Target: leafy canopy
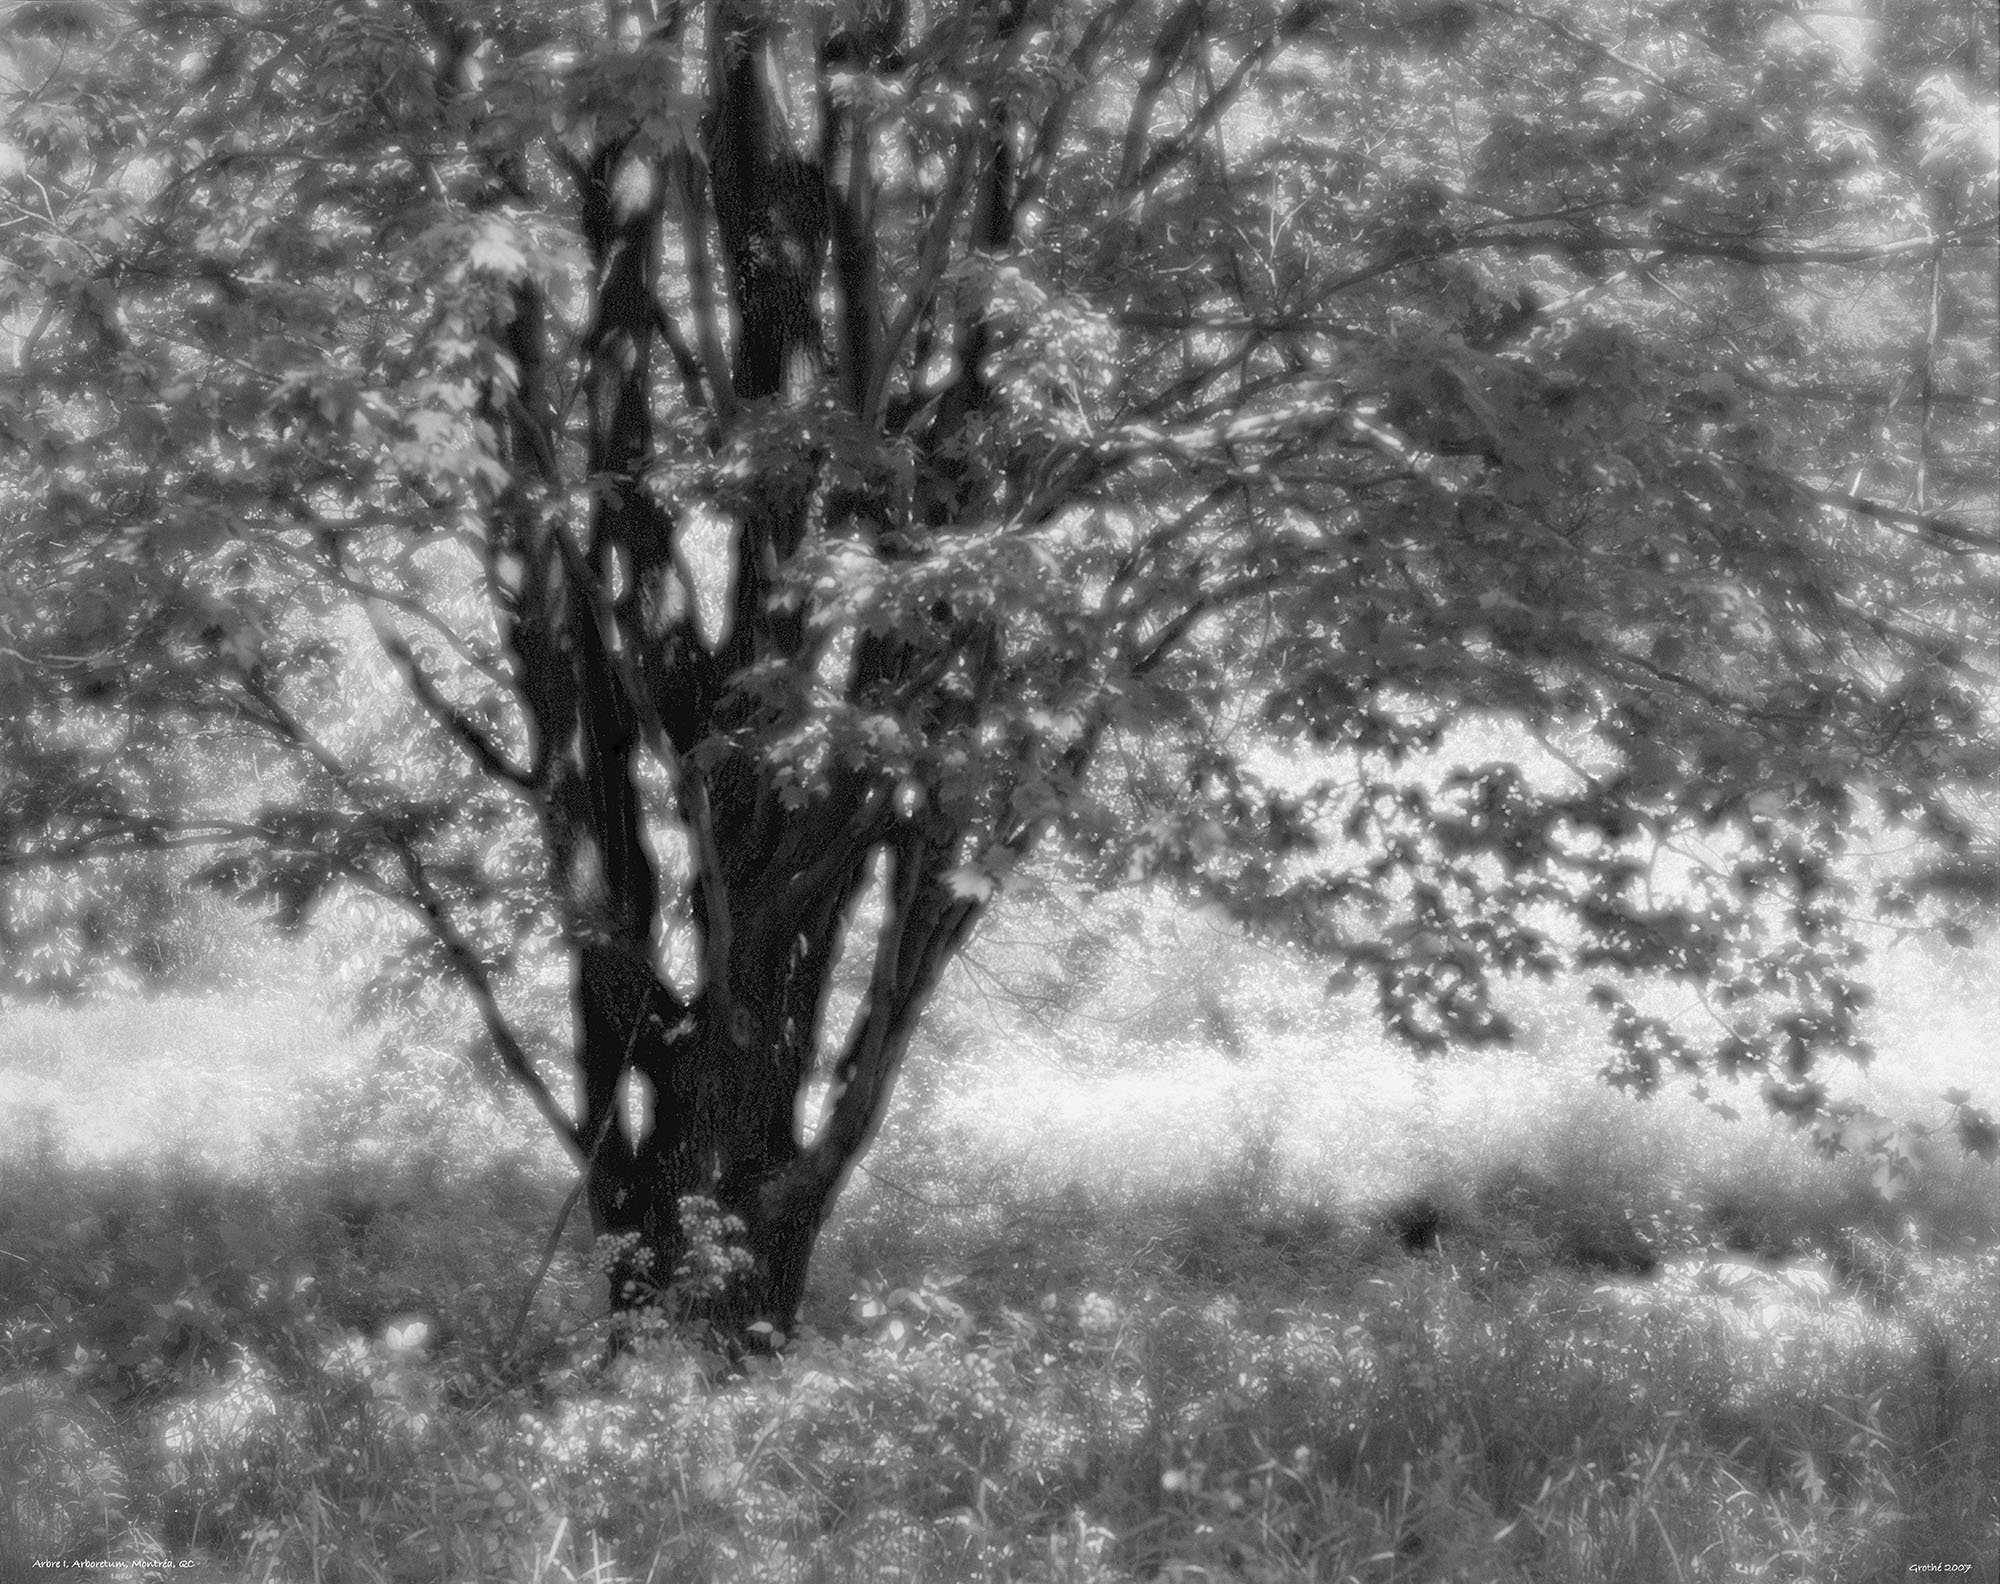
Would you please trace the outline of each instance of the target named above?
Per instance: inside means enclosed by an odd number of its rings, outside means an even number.
[[[1772,2],[1081,0],[681,7],[376,0],[48,0],[8,13],[0,152],[0,433],[0,819],[18,875],[84,856],[200,843],[212,878],[297,923],[336,886],[392,899],[416,921],[401,964],[469,987],[518,1074],[573,1048],[566,1006],[538,1033],[516,982],[607,937],[640,943],[687,1007],[744,973],[743,920],[798,917],[816,953],[881,882],[874,990],[913,1017],[925,990],[902,947],[948,955],[1022,858],[1053,836],[1092,883],[1160,876],[1373,982],[1386,1020],[1418,1045],[1506,1037],[1494,975],[1591,970],[1635,1083],[1678,1063],[1765,1071],[1779,1104],[1816,1112],[1815,1054],[1859,1049],[1854,838],[1906,823],[1956,856],[1927,873],[1977,891],[1995,549],[1993,15],[1913,0],[1882,22]],[[1669,1025],[1633,1001],[1634,975],[1706,986],[1712,1026]],[[633,793],[643,848],[590,821],[609,787]],[[639,896],[578,881],[590,862],[653,887]]]

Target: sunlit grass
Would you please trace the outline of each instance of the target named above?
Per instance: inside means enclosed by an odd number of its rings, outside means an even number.
[[[1901,1208],[1877,1200],[1867,1161],[1819,1157],[1802,1134],[1767,1112],[1755,1084],[1717,1084],[1705,1102],[1684,1079],[1645,1099],[1594,1082],[1609,1053],[1580,987],[1523,987],[1514,997],[1524,1034],[1521,1048],[1421,1059],[1391,1042],[1368,1018],[1365,1003],[1325,998],[1313,969],[1185,914],[1128,904],[1111,914],[1116,949],[1088,995],[1052,1019],[987,987],[1033,979],[1046,947],[1003,941],[943,1021],[958,1042],[916,1077],[924,1095],[921,1151],[948,1137],[947,1154],[968,1179],[1000,1176],[1026,1196],[1079,1190],[1106,1202],[1202,1188],[1253,1174],[1264,1200],[1356,1211],[1455,1181],[1465,1191],[1520,1169],[1643,1209],[1755,1193],[1790,1211],[1816,1205],[1830,1217],[1866,1212],[1884,1225],[1940,1215],[1950,1235],[2000,1228],[1993,1172],[1942,1135],[1926,1153],[1927,1174]],[[1836,1091],[1931,1128],[1947,1120],[1940,1094],[1961,1087],[1991,1107],[2000,1099],[2000,981],[1979,954],[1899,951],[1877,965],[1878,998],[1869,1025],[1880,1054],[1869,1068],[1833,1061],[1826,1073]],[[879,1173],[894,1179],[901,1129],[893,1126]]]
[[[70,1007],[18,1006],[0,1007],[0,1114],[18,1131],[39,1115],[75,1159],[100,1161],[198,1158],[217,1164],[245,1161],[261,1137],[289,1137],[312,1082],[355,1074],[369,1045],[349,1034],[343,1019],[309,986],[202,996],[119,997]]]
[[[1992,1168],[1941,1149],[1903,1200],[1882,1202],[1862,1160],[1821,1158],[1743,1095],[1732,1123],[1677,1089],[1645,1103],[1588,1082],[1601,1056],[1556,995],[1529,1007],[1527,1050],[1416,1063],[1319,990],[1311,972],[1189,918],[1140,909],[1080,956],[1045,929],[952,986],[886,1136],[827,1233],[801,1339],[784,1360],[735,1379],[688,1339],[661,1338],[604,1373],[587,1239],[577,1227],[519,1331],[515,1322],[565,1179],[557,1154],[447,1054],[391,1031],[381,1054],[299,984],[275,994],[116,1001],[0,1014],[0,1463],[16,1494],[0,1518],[0,1559],[61,1555],[124,1564],[178,1554],[177,1578],[789,1581],[1202,1579],[1416,1581],[1880,1580],[1924,1559],[1989,1567],[2000,1517],[2000,1195]],[[1967,963],[1925,961],[1885,986],[1876,1095],[1919,1114],[1949,1084],[1992,1100],[1984,983]],[[1437,1208],[1441,1233],[1427,1253],[1405,1253],[1394,1216],[1415,1198]],[[1638,1238],[1653,1275],[1616,1264]]]

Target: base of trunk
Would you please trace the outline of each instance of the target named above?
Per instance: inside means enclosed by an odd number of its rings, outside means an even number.
[[[654,1319],[697,1332],[734,1356],[776,1350],[794,1330],[818,1225],[750,1221],[703,1195],[682,1195],[672,1215],[630,1217],[635,1224],[599,1230],[602,1265],[609,1282],[615,1348],[627,1345],[616,1338]]]

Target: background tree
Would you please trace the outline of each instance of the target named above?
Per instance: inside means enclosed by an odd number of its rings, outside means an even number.
[[[187,843],[217,849],[207,875],[295,924],[336,887],[378,894],[415,918],[405,970],[451,977],[476,1003],[493,1050],[587,1169],[595,1229],[637,1234],[629,1279],[674,1269],[691,1194],[738,1216],[753,1268],[710,1309],[725,1328],[790,1325],[817,1230],[880,1119],[927,997],[1021,859],[1058,835],[1094,883],[1157,875],[1374,981],[1384,1018],[1418,1045],[1506,1038],[1493,976],[1591,969],[1633,1083],[1675,1064],[1766,1071],[1776,1103],[1838,1125],[1810,1071],[1821,1051],[1859,1049],[1848,837],[1899,821],[1945,843],[1960,888],[1982,881],[1962,786],[1993,768],[1981,718],[1994,529],[1992,18],[1982,7],[1912,3],[1881,24],[1773,5],[1239,4],[1145,0],[707,6],[152,0],[132,7],[14,9],[0,181],[6,483],[0,621],[5,837],[14,872]],[[1717,1022],[1699,1039],[1628,1000],[1632,976],[1661,973],[1709,986]],[[1448,752],[1455,722],[1505,723],[1520,751],[1474,766]],[[850,1027],[828,1027],[829,986],[849,958],[868,987]],[[521,983],[553,963],[564,1007],[538,1027]]]

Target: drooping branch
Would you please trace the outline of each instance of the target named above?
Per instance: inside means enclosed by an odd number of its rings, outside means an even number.
[[[541,1115],[580,1164],[589,1157],[580,1131],[544,1083],[505,1015],[485,965],[453,923],[445,905],[411,844],[398,841],[394,846],[411,892],[405,902],[416,910],[445,954],[446,960],[472,998],[494,1048],[511,1075],[522,1086]]]
[[[256,823],[194,817],[181,821],[135,816],[123,822],[107,822],[80,836],[0,852],[0,874],[20,873],[64,867],[103,856],[197,850],[235,843],[262,841],[267,832]]]
[[[1494,12],[1528,20],[1546,29],[1556,37],[1579,47],[1589,54],[1666,93],[1696,104],[1704,104],[1704,100],[1681,83],[1665,78],[1620,54],[1607,45],[1581,32],[1560,17],[1502,0],[1486,0]]]
[[[505,1015],[485,964],[459,929],[414,842],[401,829],[398,822],[373,806],[348,765],[316,736],[261,680],[251,675],[243,685],[277,736],[304,754],[338,787],[356,810],[371,817],[377,834],[393,855],[404,878],[406,892],[376,886],[382,895],[416,911],[441,949],[451,969],[472,998],[498,1055],[555,1133],[580,1161],[585,1152],[578,1130],[544,1083]]]
[[[444,696],[436,684],[422,669],[408,643],[391,629],[372,602],[368,612],[378,642],[417,702],[484,771],[519,790],[532,791],[537,784],[530,773],[513,762],[486,733]]]
[[[491,653],[474,643],[431,604],[416,594],[362,578],[347,567],[339,556],[324,553],[331,531],[326,523],[295,498],[285,502],[288,512],[300,523],[311,526],[322,549],[310,564],[312,577],[355,598],[370,610],[377,605],[392,609],[421,625],[453,654],[461,664],[498,688],[512,687],[513,678]],[[470,536],[467,548],[477,555],[484,552],[487,542]]]

